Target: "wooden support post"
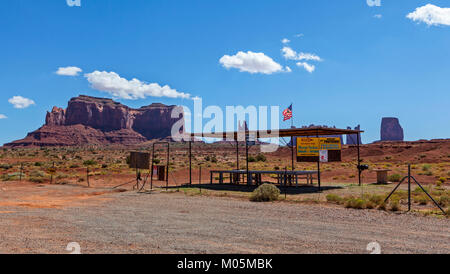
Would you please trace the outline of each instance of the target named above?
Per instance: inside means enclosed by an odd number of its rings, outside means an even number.
[[[166,191],[168,191],[168,187],[169,175],[169,170],[170,154],[170,143],[167,143],[167,162],[166,167],[167,165],[166,170]]]
[[[190,139],[189,144],[189,184],[192,185],[192,142]]]
[[[240,168],[239,163],[239,143],[237,139],[236,140],[236,154],[237,166],[237,170],[241,169]]]
[[[246,136],[245,140],[246,146],[246,166],[247,180],[247,184],[250,185],[251,185],[251,178],[249,178],[250,174],[249,176],[249,156],[248,139],[248,134],[246,131]]]
[[[361,173],[362,171],[360,167],[361,166],[360,151],[360,133],[358,133],[357,136],[357,153],[358,161],[357,159],[358,163],[358,183],[360,187],[362,183],[361,180]]]
[[[296,170],[295,169],[294,162],[294,138],[295,137],[291,136],[291,155],[292,153],[291,157],[292,171]]]

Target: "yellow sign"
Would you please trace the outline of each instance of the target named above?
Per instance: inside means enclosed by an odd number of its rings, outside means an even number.
[[[320,150],[341,150],[341,140],[338,136],[337,138],[319,138],[320,146]]]
[[[341,145],[341,138],[297,138],[297,156],[302,157],[306,157],[319,156],[319,150],[341,150],[342,146]]]
[[[319,138],[297,138],[297,156],[302,157],[319,156],[319,152],[320,148]]]

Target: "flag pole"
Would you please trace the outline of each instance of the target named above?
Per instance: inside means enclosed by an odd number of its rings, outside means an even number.
[[[294,125],[294,121],[293,123],[294,119],[293,116],[294,118],[293,111],[293,103],[291,103],[292,111],[291,125],[291,129]]]

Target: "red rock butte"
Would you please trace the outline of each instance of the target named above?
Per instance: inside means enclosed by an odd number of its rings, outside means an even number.
[[[170,137],[172,128],[176,122],[181,123],[181,130],[184,130],[184,113],[182,107],[178,106],[168,106],[163,104],[157,103],[142,107],[138,109],[134,109],[110,99],[93,97],[81,95],[70,100],[66,109],[54,107],[51,112],[47,112],[45,125],[35,131],[28,134],[24,139],[5,144],[6,147],[47,146],[68,146],[93,145],[133,145],[156,139],[164,139]],[[178,118],[172,118],[172,111],[176,109],[180,114]]]

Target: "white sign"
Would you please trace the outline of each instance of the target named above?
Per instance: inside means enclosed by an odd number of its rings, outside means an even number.
[[[328,162],[328,150],[320,150],[319,152],[320,162]]]

